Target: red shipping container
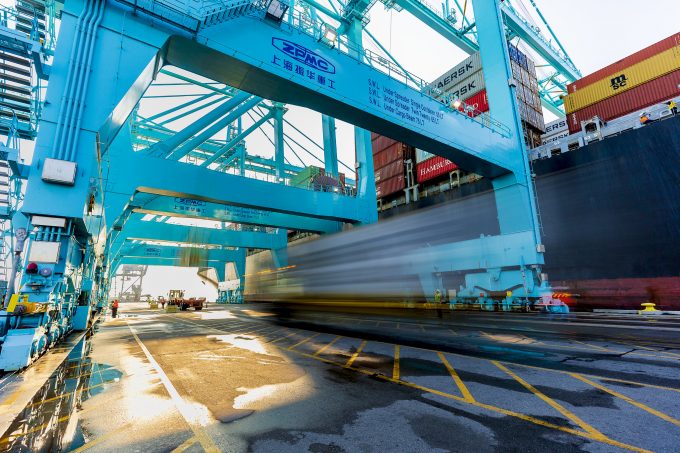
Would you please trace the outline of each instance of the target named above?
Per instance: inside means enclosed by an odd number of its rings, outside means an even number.
[[[617,73],[631,66],[654,56],[675,46],[680,45],[680,33],[676,33],[650,46],[628,56],[623,59],[609,65],[572,83],[567,85],[567,93],[573,93],[589,85],[605,78],[610,75]]]
[[[487,112],[489,111],[489,107],[488,98],[486,91],[487,90],[483,90],[478,93],[474,95],[469,98],[464,100],[464,103],[475,108],[475,112],[471,112],[471,116],[475,116],[480,113]],[[461,111],[463,110],[461,106]]]
[[[404,151],[405,145],[399,142],[398,142],[379,152],[373,154],[374,170],[377,169],[382,168],[391,163],[398,160],[403,160],[404,156]]]
[[[678,70],[631,89],[567,115],[567,122],[570,133],[575,133],[581,131],[581,121],[589,120],[594,116],[599,116],[602,120],[607,121],[614,119],[655,104],[659,104],[680,95],[680,70]]]
[[[414,148],[400,142],[397,143],[378,153],[373,155],[374,171],[384,167],[393,162],[398,160],[402,161],[409,160],[414,160]]]
[[[405,178],[403,174],[399,175],[388,179],[376,184],[376,197],[379,199],[396,193],[402,191],[405,187]]]
[[[372,151],[374,155],[394,145],[397,141],[387,137],[376,134],[374,139],[372,133]]]
[[[388,164],[384,167],[375,169],[374,173],[376,183],[391,178],[400,174],[403,174],[405,170],[404,161],[401,159]]]
[[[420,183],[448,173],[458,168],[457,165],[446,159],[440,156],[436,156],[417,164],[416,168],[417,172],[417,181]]]

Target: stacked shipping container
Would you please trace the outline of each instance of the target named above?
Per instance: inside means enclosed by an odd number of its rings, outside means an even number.
[[[405,162],[414,158],[414,148],[407,145],[377,134],[371,133],[374,168],[374,172],[376,185],[376,197],[379,199],[399,194],[406,188],[407,179]]]
[[[545,128],[534,62],[513,45],[509,44],[509,52],[513,77],[517,82],[516,92],[520,114],[524,126],[525,138],[528,147],[532,148],[541,144],[540,137]],[[443,96],[450,98],[464,100],[459,109],[466,112],[471,116],[476,116],[490,110],[479,53],[475,53],[435,80],[431,85],[441,91]],[[446,159],[421,150],[417,150],[416,159],[417,164],[416,169],[418,184],[434,179],[457,169],[457,165]]]
[[[591,74],[567,86],[568,95],[563,99],[570,133],[581,131],[581,121],[587,121],[597,114],[604,122],[680,95],[680,32],[671,36]]]
[[[547,124],[545,132],[541,137],[541,144],[551,143],[565,137],[569,135],[569,133],[567,125],[567,121],[565,117],[561,117]]]

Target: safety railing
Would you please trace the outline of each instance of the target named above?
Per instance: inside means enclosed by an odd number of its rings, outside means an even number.
[[[377,70],[408,87],[414,89],[439,102],[447,109],[458,114],[464,114],[450,105],[456,100],[450,98],[444,93],[423,79],[412,73],[404,70],[387,58],[368,49],[362,48],[349,41],[346,36],[338,36],[334,47],[339,51]],[[291,19],[288,23],[293,27],[302,32],[317,39],[321,36],[322,31],[320,23],[313,23],[307,16],[293,10]],[[510,128],[492,117],[488,113],[484,113],[470,119],[490,129],[503,135],[510,135]]]
[[[517,11],[510,3],[504,2],[501,7],[510,11],[528,28],[533,32],[534,37],[540,41],[561,59],[565,65],[569,67],[578,74],[581,74],[568,57],[561,49],[554,47],[553,43],[544,37],[539,28],[530,23],[520,14]]]

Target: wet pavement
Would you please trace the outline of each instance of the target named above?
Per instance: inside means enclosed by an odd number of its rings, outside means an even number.
[[[557,320],[525,315],[499,320],[482,313],[455,320],[424,320],[332,314],[300,316],[295,323],[278,323],[265,306],[210,306],[206,311],[166,314],[159,310],[123,307],[123,318],[102,322],[94,336],[81,340],[0,438],[0,451],[133,451],[324,452],[412,452],[525,451],[547,452],[680,451],[680,319],[660,319],[655,322],[661,329],[648,332],[636,317],[578,316]],[[579,333],[579,326],[606,332],[605,326],[620,326],[606,339]],[[0,402],[8,396],[0,385]]]

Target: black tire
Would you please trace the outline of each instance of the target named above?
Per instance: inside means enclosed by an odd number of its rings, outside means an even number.
[[[196,306],[195,309],[195,311],[199,311],[203,309],[203,306]]]

